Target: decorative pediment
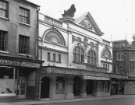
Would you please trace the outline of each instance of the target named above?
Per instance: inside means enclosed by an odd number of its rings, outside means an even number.
[[[89,12],[83,15],[77,19],[76,18],[76,23],[80,25],[86,29],[95,33],[99,35],[102,35],[103,34],[94,20],[90,13]]]
[[[86,18],[79,23],[80,25],[91,31],[95,32],[95,30],[92,24],[88,18],[87,16]]]

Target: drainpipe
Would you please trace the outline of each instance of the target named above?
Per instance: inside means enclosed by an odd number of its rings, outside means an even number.
[[[40,68],[37,68],[35,78],[35,86],[36,84],[35,89],[35,99],[39,100],[40,98],[40,71],[42,66],[42,62],[40,65]],[[39,54],[39,38],[38,40],[39,36],[39,15],[40,7],[37,7],[37,29],[36,42],[37,42],[36,45],[36,58],[40,60],[43,60],[41,59],[40,59]]]

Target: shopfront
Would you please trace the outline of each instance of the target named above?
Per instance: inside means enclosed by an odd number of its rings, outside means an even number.
[[[0,56],[0,98],[3,97],[9,97],[26,98],[35,98],[36,96],[35,92],[36,94],[38,90],[37,89],[38,85],[37,82],[38,84],[36,77],[37,79],[38,70],[40,70],[40,67],[41,61],[29,59],[20,58],[14,57],[4,56]]]
[[[87,75],[83,76],[84,80],[88,81],[86,83],[86,92],[89,97],[89,95],[94,96],[109,96],[110,94],[110,78],[109,77],[95,76],[89,76],[91,75],[87,76],[89,75],[85,76]]]
[[[125,90],[126,86],[129,86],[125,83],[128,83],[126,81],[128,78],[129,77],[125,75],[115,74],[110,74],[111,80],[111,95],[121,95],[126,94],[126,88]]]

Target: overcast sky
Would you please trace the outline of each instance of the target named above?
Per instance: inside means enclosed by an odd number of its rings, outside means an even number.
[[[75,18],[80,16],[85,13],[89,11],[95,20],[101,30],[104,34],[104,38],[110,40],[122,40],[126,39],[131,42],[133,34],[135,34],[135,0],[28,0],[40,5],[40,12],[41,12],[52,17],[57,19],[61,18],[61,14],[65,13],[64,12],[64,10],[66,10],[70,8],[71,4],[75,4],[76,9]]]

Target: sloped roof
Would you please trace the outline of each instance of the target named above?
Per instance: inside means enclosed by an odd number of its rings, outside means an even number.
[[[88,11],[87,13],[83,14],[83,15],[76,19],[75,18],[75,23],[76,23],[84,27],[89,30],[89,28],[82,25],[81,22],[83,22],[86,18],[89,22],[89,26],[91,23],[91,28],[93,28],[96,34],[100,35],[100,37],[103,33],[98,26],[92,16]],[[91,31],[92,31],[92,30],[91,29]]]

